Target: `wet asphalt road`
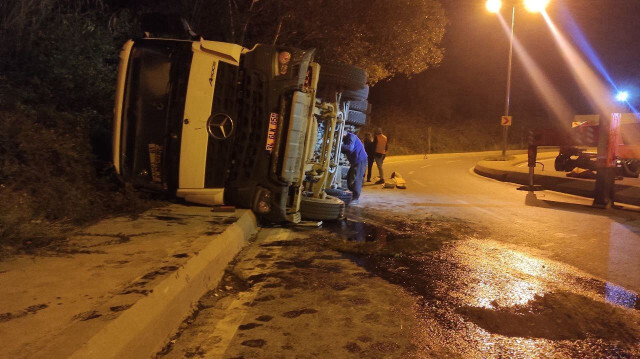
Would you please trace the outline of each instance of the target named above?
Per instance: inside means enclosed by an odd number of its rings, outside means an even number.
[[[640,357],[640,301],[637,294],[640,287],[640,260],[638,231],[640,212],[634,209],[603,211],[590,208],[588,199],[547,192],[532,194],[516,191],[516,186],[489,180],[473,174],[470,169],[484,155],[432,156],[425,160],[387,163],[385,171],[399,171],[407,181],[407,190],[367,186],[360,204],[349,209],[347,222],[327,223],[321,228],[264,228],[254,243],[241,253],[218,288],[202,298],[198,313],[184,323],[183,330],[169,343],[160,357],[291,358],[523,357]]]
[[[411,187],[404,193],[394,189],[392,195],[371,186],[375,200],[383,203],[383,207],[394,211],[402,209],[413,212],[436,214],[463,219],[486,227],[490,232],[489,237],[494,240],[515,245],[521,250],[534,255],[563,262],[598,277],[637,292],[640,288],[640,213],[637,207],[627,206],[622,210],[603,210],[591,208],[592,199],[546,191],[531,193],[516,190],[519,185],[498,182],[477,175],[471,171],[476,162],[484,158],[485,154],[459,156],[435,155],[425,160],[389,163],[386,169],[389,173],[396,170],[406,178]]]

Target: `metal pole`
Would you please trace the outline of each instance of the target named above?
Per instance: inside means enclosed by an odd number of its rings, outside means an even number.
[[[509,116],[510,104],[511,82],[512,66],[513,48],[514,34],[515,12],[515,4],[512,8],[511,29],[510,39],[510,43],[508,59],[507,80],[505,100],[505,116]],[[502,158],[506,160],[506,155],[508,132],[508,126],[503,126],[503,137]]]
[[[593,206],[599,208],[610,208],[614,205],[615,187],[616,154],[619,141],[619,136],[621,113],[612,113],[610,119],[602,116],[599,125],[599,138],[597,158],[596,164],[597,168]]]

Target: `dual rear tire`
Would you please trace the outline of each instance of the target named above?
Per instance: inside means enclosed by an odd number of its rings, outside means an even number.
[[[341,200],[346,204],[344,205],[349,205],[353,198],[353,194],[351,191],[338,188],[332,188],[330,189],[326,189],[325,192],[330,196],[335,197]]]
[[[327,195],[324,199],[309,197],[304,197],[301,199],[300,212],[303,219],[308,220],[314,220],[318,221],[323,220],[335,220],[344,218],[345,203],[339,198]]]

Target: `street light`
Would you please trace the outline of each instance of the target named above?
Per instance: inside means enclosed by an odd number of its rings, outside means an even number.
[[[500,11],[502,4],[501,0],[487,0],[486,5],[487,10],[492,13],[497,13]]]
[[[549,4],[550,0],[524,0],[525,7],[528,11],[536,13],[537,12],[543,12],[546,7]]]
[[[624,102],[628,101],[629,97],[629,93],[626,91],[621,91],[619,92],[618,92],[615,98],[616,98],[616,100],[620,102]]]
[[[513,47],[514,34],[515,14],[515,10],[516,6],[515,2],[512,2],[511,27],[507,74],[507,80],[505,100],[505,116],[509,116],[510,104],[511,82]],[[543,12],[550,0],[524,0],[524,4],[527,10],[531,12]],[[502,0],[486,0],[486,6],[487,10],[492,13],[499,13],[502,6]],[[506,160],[506,153],[508,133],[508,126],[503,126],[503,135],[502,158]]]

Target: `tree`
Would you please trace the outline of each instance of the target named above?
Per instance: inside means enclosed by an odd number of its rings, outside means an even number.
[[[444,55],[444,50],[440,45],[447,21],[444,9],[438,0],[309,0],[305,1],[293,0],[268,1],[263,0],[226,0],[209,2],[207,7],[203,6],[198,21],[205,36],[210,34],[219,37],[219,29],[208,19],[215,18],[227,27],[224,39],[250,47],[256,43],[280,44],[305,48],[317,48],[320,62],[343,62],[357,65],[367,70],[370,84],[393,77],[398,74],[414,75],[440,63]]]

